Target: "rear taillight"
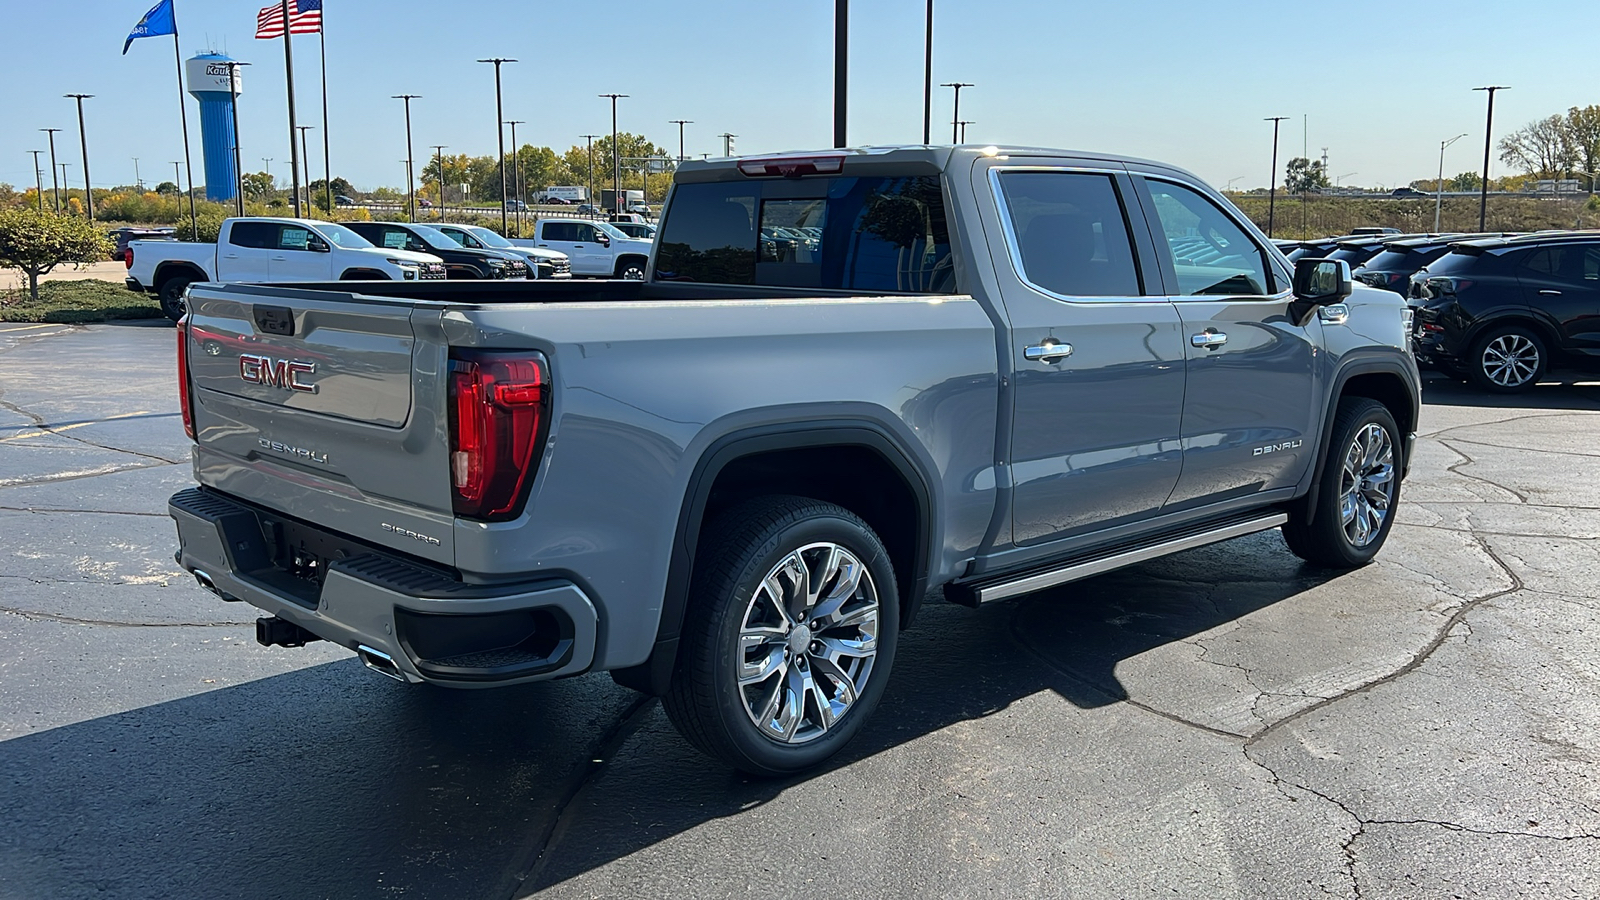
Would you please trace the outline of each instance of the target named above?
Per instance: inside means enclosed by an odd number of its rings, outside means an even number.
[[[186,313],[176,325],[177,343],[177,365],[178,385],[183,426],[188,439],[194,440],[196,436],[191,399],[191,390],[188,361],[188,317]]]
[[[544,358],[537,353],[456,351],[451,358],[450,393],[450,464],[455,515],[493,522],[517,517],[524,502],[537,464],[547,424],[549,404],[549,378]]]
[[[126,269],[131,270],[133,265],[134,251],[131,244],[124,249],[124,260]]]

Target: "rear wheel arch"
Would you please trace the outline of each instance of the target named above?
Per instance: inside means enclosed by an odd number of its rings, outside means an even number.
[[[617,257],[614,267],[614,276],[623,278],[623,273],[629,269],[637,268],[642,277],[648,263],[648,257],[640,254],[628,254]]]
[[[191,282],[209,280],[209,276],[197,266],[188,262],[165,262],[158,265],[153,275],[151,284],[153,289],[158,292],[168,282],[176,278],[183,278]]]
[[[652,694],[662,694],[670,682],[689,594],[699,536],[717,513],[754,497],[769,495],[800,496],[840,505],[866,521],[884,542],[897,576],[901,627],[909,626],[927,590],[935,517],[931,480],[896,436],[869,422],[848,421],[767,426],[738,431],[716,440],[702,455],[689,481],[678,519],[654,649],[644,664],[611,672],[617,683]]]

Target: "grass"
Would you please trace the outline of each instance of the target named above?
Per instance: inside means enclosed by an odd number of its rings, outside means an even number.
[[[0,293],[0,322],[84,324],[122,319],[160,318],[163,314],[155,297],[130,291],[122,285],[95,279],[46,281],[39,284],[40,300],[33,301],[25,288]]]

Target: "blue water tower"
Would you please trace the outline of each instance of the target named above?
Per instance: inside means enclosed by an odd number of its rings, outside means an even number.
[[[189,92],[198,100],[200,111],[206,198],[214,201],[230,201],[236,197],[237,175],[233,150],[235,129],[233,98],[243,92],[239,74],[240,66],[230,66],[231,57],[213,52],[199,54],[186,62],[186,73]]]

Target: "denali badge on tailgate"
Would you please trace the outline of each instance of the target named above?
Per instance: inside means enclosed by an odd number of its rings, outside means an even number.
[[[262,449],[292,457],[324,465],[328,464],[329,459],[326,453],[318,450],[290,445],[260,437],[257,445]]]
[[[316,367],[315,363],[292,360],[275,360],[270,357],[243,353],[239,358],[239,377],[249,383],[261,384],[300,392],[317,393],[317,386],[302,380],[301,376],[315,373]]]

